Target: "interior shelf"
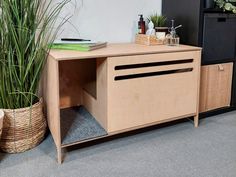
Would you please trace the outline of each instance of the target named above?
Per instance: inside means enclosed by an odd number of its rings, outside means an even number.
[[[75,107],[63,109],[61,109],[61,126],[61,132],[62,144],[65,145],[77,142],[86,140],[103,136],[107,135],[107,133],[104,128],[100,126],[100,125],[96,120],[83,106],[78,106],[80,107]]]

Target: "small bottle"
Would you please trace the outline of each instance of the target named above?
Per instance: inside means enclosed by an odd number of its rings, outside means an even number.
[[[138,24],[138,33],[141,34],[145,34],[146,33],[145,26],[145,22],[143,18],[143,15],[139,15],[140,17]]]
[[[178,46],[180,41],[180,39],[178,35],[176,33],[176,29],[180,28],[181,27],[183,26],[181,25],[180,25],[176,27],[174,25],[174,20],[170,20],[172,21],[172,26],[169,31],[170,33],[171,34],[167,34],[166,37],[166,44],[170,46]]]

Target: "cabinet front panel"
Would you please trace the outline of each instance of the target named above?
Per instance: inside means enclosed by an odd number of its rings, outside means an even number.
[[[200,112],[204,112],[212,110],[219,108],[226,107],[230,106],[231,96],[232,79],[233,69],[233,63],[224,63],[226,64],[221,64],[202,66],[201,73],[201,82],[200,103]]]
[[[197,113],[198,95],[198,85],[200,61],[200,52],[182,52],[180,53],[160,54],[120,57],[108,58],[108,131],[113,132],[131,128],[169,119]]]

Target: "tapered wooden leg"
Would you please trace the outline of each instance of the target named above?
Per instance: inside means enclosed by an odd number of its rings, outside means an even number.
[[[198,113],[195,117],[194,115],[194,126],[197,128],[199,125],[199,116]]]
[[[59,164],[62,164],[62,149],[61,148],[57,148],[57,159]]]

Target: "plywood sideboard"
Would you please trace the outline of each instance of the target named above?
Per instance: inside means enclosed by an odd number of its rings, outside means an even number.
[[[162,46],[146,46],[134,44],[111,44],[106,48],[90,52],[62,51],[52,50],[49,55],[44,75],[43,84],[43,91],[49,127],[56,145],[58,154],[58,162],[62,163],[62,149],[66,147],[85,142],[140,128],[174,120],[193,116],[195,127],[198,127],[199,84],[200,82],[201,48],[183,45],[173,47],[161,45]]]

